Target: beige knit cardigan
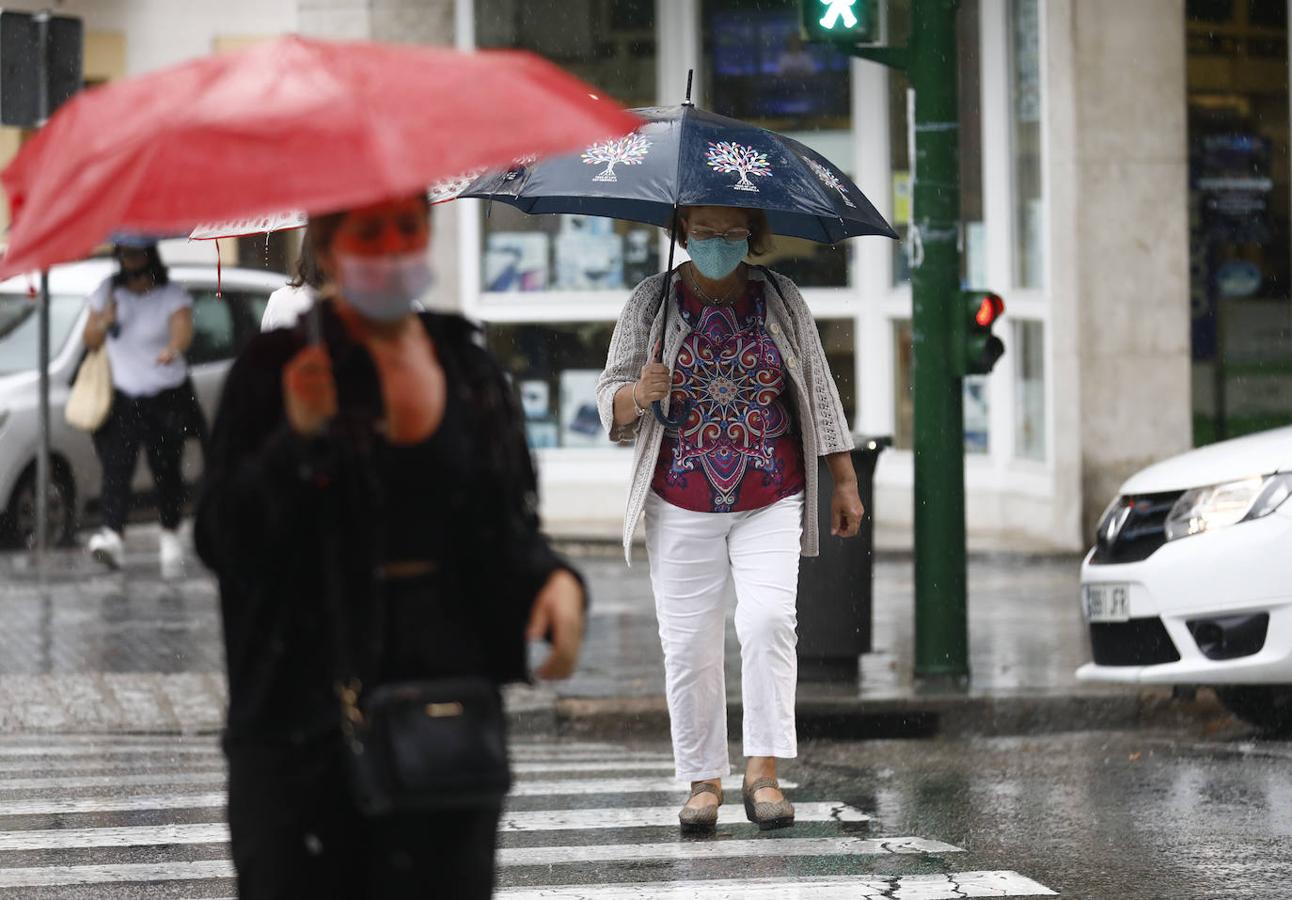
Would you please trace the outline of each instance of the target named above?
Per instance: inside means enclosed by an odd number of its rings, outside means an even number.
[[[818,516],[818,466],[810,463],[818,457],[852,450],[854,445],[813,317],[797,286],[787,277],[770,272],[780,290],[765,288],[766,328],[780,350],[793,390],[791,395],[804,451],[806,484],[801,554],[815,557],[819,551]],[[672,368],[689,329],[674,303],[659,303],[663,273],[643,280],[633,291],[617,323],[610,344],[606,366],[597,383],[597,401],[601,422],[614,442],[635,445],[632,474],[623,528],[624,554],[631,564],[631,538],[644,508],[665,430],[649,411],[626,426],[614,426],[614,396],[622,386],[636,382],[652,348],[662,340],[664,363]],[[750,278],[762,280],[766,270],[750,268]],[[674,284],[681,277],[674,269]]]

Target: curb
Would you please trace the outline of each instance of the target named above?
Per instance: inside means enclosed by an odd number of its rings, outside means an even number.
[[[1174,698],[1170,689],[1145,689],[1140,691],[1051,695],[937,695],[859,700],[855,698],[802,698],[796,707],[800,737],[809,739],[872,740],[1046,735],[1074,731],[1106,731],[1140,729],[1206,729],[1231,718],[1209,692],[1190,700]],[[665,699],[659,696],[622,698],[557,698],[546,712],[533,709],[508,711],[514,730],[533,732],[548,725],[555,734],[583,737],[660,738],[668,734],[669,723]],[[728,727],[733,739],[740,734],[742,710],[739,701],[728,701]]]

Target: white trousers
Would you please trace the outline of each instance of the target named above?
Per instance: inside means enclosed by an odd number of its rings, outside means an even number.
[[[792,758],[796,756],[795,699],[797,674],[796,597],[804,500],[802,493],[760,510],[734,513],[702,513],[677,508],[651,493],[645,506],[647,547],[666,673],[666,686],[677,777],[688,782],[716,778],[729,774],[724,667],[725,611],[722,604],[728,582],[734,582],[736,597],[735,626],[742,653],[743,747],[745,756]]]

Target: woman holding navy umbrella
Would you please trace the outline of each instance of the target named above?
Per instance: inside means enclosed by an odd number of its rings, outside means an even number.
[[[777,759],[795,758],[796,597],[799,556],[818,553],[816,457],[825,456],[834,482],[831,514],[832,534],[845,538],[857,534],[863,512],[849,452],[854,446],[812,315],[792,281],[746,261],[746,257],[766,250],[770,239],[766,217],[759,209],[699,205],[680,210],[678,240],[692,260],[638,285],[617,323],[597,392],[602,419],[613,440],[637,443],[625,525],[625,544],[644,509],[648,553],[664,658],[677,777],[691,783],[691,795],[678,816],[683,832],[713,831],[723,799],[722,777],[729,772],[724,684],[725,589],[732,581],[737,597],[735,624],[741,647],[745,776],[742,793],[747,817],[763,829],[793,825],[795,811],[776,783]],[[681,423],[669,429],[648,412],[655,401],[667,401]]]
[[[571,213],[611,217],[668,227],[692,259],[636,286],[620,316],[597,388],[599,417],[613,440],[637,444],[623,532],[626,555],[639,517],[645,512],[647,544],[663,649],[677,775],[693,787],[679,818],[684,831],[711,831],[717,822],[724,775],[728,773],[723,655],[725,587],[731,581],[737,593],[736,630],[741,643],[746,769],[743,794],[747,816],[764,829],[791,825],[795,813],[776,783],[776,760],[795,756],[796,600],[798,557],[818,554],[817,457],[826,458],[833,482],[831,531],[840,538],[857,534],[863,511],[851,462],[852,440],[811,312],[793,281],[747,261],[768,251],[772,233],[832,244],[860,235],[897,236],[856,185],[823,156],[791,138],[695,107],[688,103],[634,110],[645,122],[632,135],[591,145],[583,153],[517,165],[473,180],[458,196],[501,202],[534,214]]]

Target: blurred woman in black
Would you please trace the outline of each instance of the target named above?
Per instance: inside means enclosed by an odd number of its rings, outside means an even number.
[[[534,474],[517,405],[500,369],[476,341],[476,329],[460,317],[412,313],[412,303],[427,286],[428,209],[422,196],[312,219],[307,238],[327,281],[320,307],[322,343],[308,342],[306,325],[260,334],[231,370],[215,425],[196,531],[199,554],[220,578],[231,701],[225,743],[230,765],[229,810],[233,853],[242,898],[425,897],[433,884],[457,899],[490,896],[499,805],[428,813],[362,814],[350,789],[347,751],[342,734],[330,596],[338,596],[352,622],[367,622],[378,609],[385,626],[343,635],[357,655],[378,648],[369,684],[468,676],[498,684],[526,679],[526,639],[551,634],[552,651],[537,674],[556,679],[572,673],[581,639],[585,598],[581,581],[551,550],[537,529]]]

